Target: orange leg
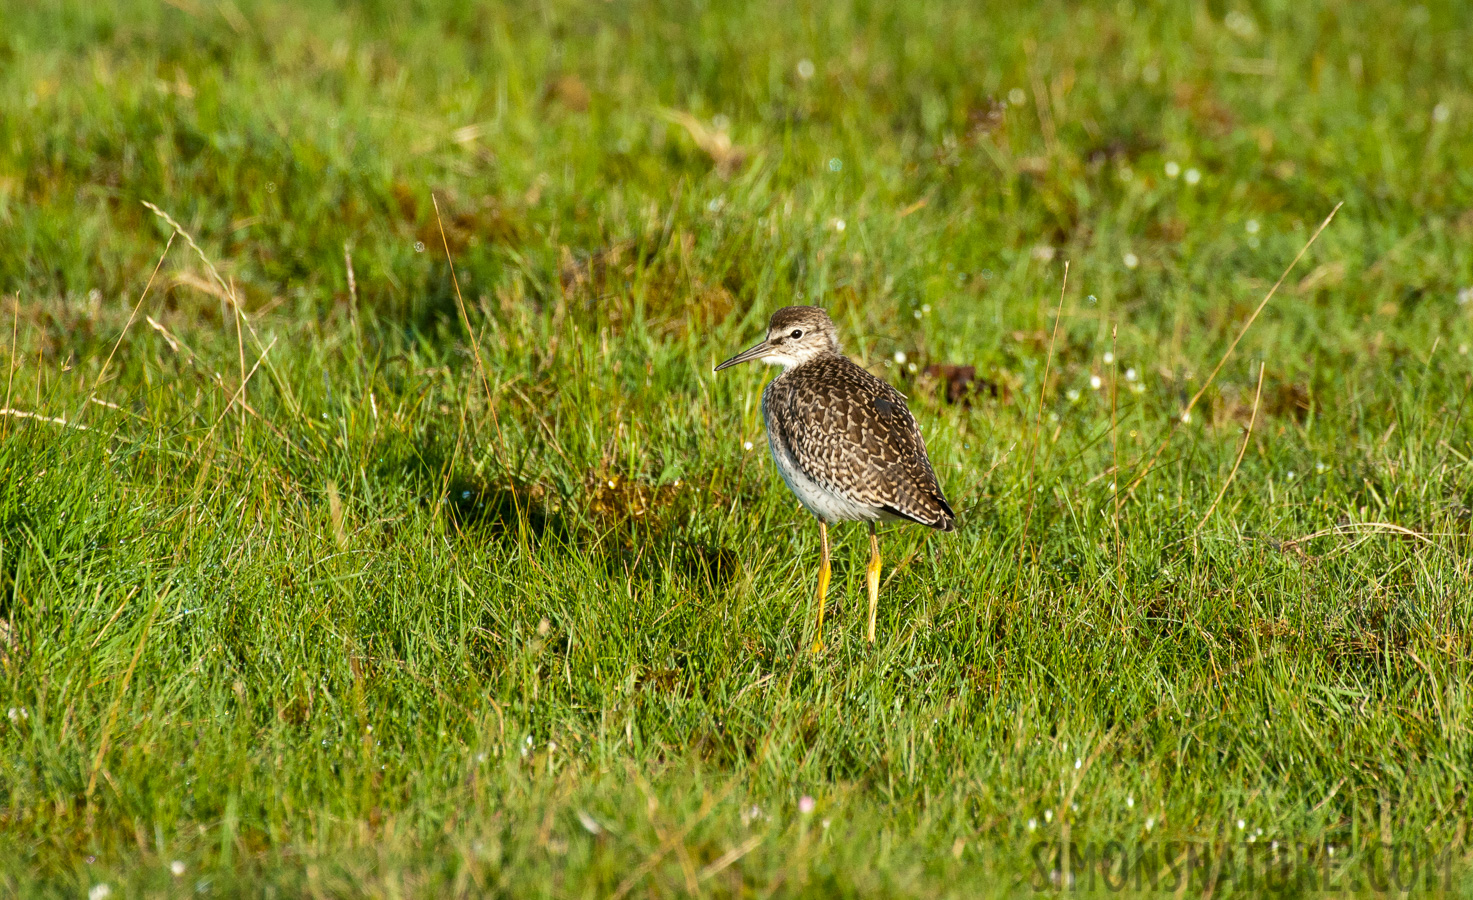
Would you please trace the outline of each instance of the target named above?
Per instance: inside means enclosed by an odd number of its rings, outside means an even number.
[[[819,524],[821,540],[821,564],[818,576],[817,592],[818,608],[815,640],[811,648],[812,653],[818,653],[823,650],[822,631],[826,595],[829,585],[831,572],[830,561],[830,552],[825,521],[820,519]]]
[[[875,639],[878,597],[879,578],[881,570],[881,559],[876,530],[874,523],[870,523],[869,528],[871,558],[866,571],[866,578],[869,601],[869,611],[867,635],[869,643],[873,644]]]

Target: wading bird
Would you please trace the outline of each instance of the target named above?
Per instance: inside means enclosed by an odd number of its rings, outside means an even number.
[[[716,371],[756,359],[785,369],[763,390],[762,403],[770,450],[784,481],[819,524],[822,553],[817,589],[818,613],[813,652],[821,651],[824,604],[830,578],[830,556],[827,525],[843,521],[868,522],[871,555],[866,574],[869,603],[867,639],[874,643],[881,560],[875,522],[906,520],[944,531],[954,530],[954,515],[939,486],[916,423],[899,392],[841,354],[836,327],[824,310],[815,306],[787,306],[773,313],[765,340],[716,366]]]

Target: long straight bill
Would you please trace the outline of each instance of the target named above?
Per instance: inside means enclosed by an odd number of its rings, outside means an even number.
[[[769,348],[766,340],[730,358],[716,366],[714,371],[719,371],[752,360],[760,359]]]

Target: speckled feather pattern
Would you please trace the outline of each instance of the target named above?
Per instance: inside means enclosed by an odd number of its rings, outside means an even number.
[[[886,515],[904,518],[949,532],[954,527],[954,514],[942,493],[916,423],[899,392],[839,353],[826,353],[794,367],[774,379],[763,392],[762,406],[774,455],[787,454],[805,476],[843,498]]]

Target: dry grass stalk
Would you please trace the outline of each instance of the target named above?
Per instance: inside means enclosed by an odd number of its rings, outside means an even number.
[[[1041,439],[1041,417],[1059,328],[1066,294],[1069,265],[1067,260],[1065,263],[1059,303],[1056,310],[1055,320],[1046,360],[1045,368],[1041,385],[1035,420],[1034,437],[1030,451],[1027,487],[1029,502],[1020,540],[1019,561],[1020,568],[1022,563],[1022,554],[1026,551],[1028,534],[1037,493],[1033,484],[1038,446]]]
[[[1252,436],[1260,401],[1266,364],[1260,362],[1260,369],[1253,407],[1247,427],[1233,466],[1231,470],[1209,508],[1193,530],[1194,537],[1212,515],[1235,477]]]
[[[1181,424],[1190,420],[1190,414],[1192,410],[1211,385],[1246,333],[1298,263],[1333,219],[1344,202],[1337,203],[1296,255],[1244,324],[1201,387],[1188,402],[1180,416],[1173,421],[1167,433],[1150,458],[1133,480],[1126,492],[1127,498],[1132,497],[1139,485],[1154,468],[1160,456]]]

